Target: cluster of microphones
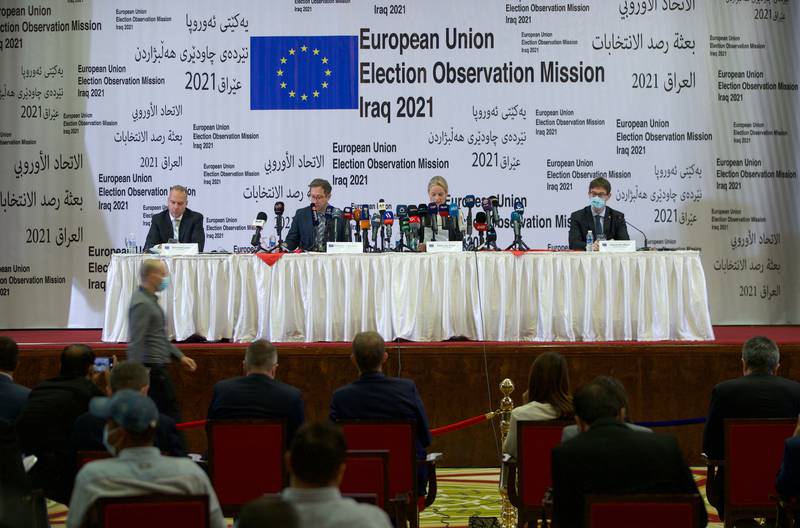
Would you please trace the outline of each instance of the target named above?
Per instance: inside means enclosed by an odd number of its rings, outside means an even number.
[[[470,251],[487,250],[498,250],[496,228],[500,223],[498,196],[483,197],[479,200],[473,195],[466,195],[461,202],[468,211],[463,227],[460,207],[454,200],[444,204],[433,203],[414,205],[396,205],[394,213],[384,199],[380,199],[371,214],[369,204],[355,205],[341,209],[329,205],[324,212],[316,211],[312,203],[312,216],[315,227],[319,225],[320,217],[324,215],[326,243],[337,241],[340,230],[344,229],[345,242],[362,242],[364,252],[417,251],[420,244],[425,243],[425,228],[430,229],[434,241],[440,229],[446,232],[450,241],[462,241],[464,250]],[[261,248],[261,232],[268,216],[261,211],[254,222],[256,229],[251,241],[253,246],[270,251],[287,251],[281,235],[285,226],[283,202],[276,202],[274,208],[278,244],[269,248]],[[507,249],[528,250],[527,245],[522,241],[521,231],[524,208],[522,200],[517,198],[510,216],[510,223],[514,233],[514,241]],[[395,219],[399,228],[399,238],[392,243]],[[481,207],[473,217],[473,210],[476,206]],[[315,248],[301,248],[309,251]]]

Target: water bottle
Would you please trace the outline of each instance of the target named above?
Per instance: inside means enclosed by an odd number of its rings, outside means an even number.
[[[125,245],[127,254],[133,254],[137,253],[137,243],[135,239],[135,235],[131,232],[125,239]]]
[[[593,251],[593,246],[594,240],[593,233],[590,229],[587,234],[586,241],[586,251],[589,252]]]
[[[275,235],[274,234],[269,236],[267,248],[271,250],[272,249],[277,245],[277,239]]]

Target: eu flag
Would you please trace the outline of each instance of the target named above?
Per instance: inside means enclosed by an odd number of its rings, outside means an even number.
[[[358,107],[358,81],[357,74],[358,56],[356,36],[272,36],[268,37],[250,37],[251,57],[251,110],[286,109],[290,110],[313,109],[354,109]]]

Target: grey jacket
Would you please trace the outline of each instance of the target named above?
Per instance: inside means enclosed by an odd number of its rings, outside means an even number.
[[[164,313],[158,303],[158,298],[141,287],[132,296],[129,311],[129,343],[127,352],[129,360],[150,364],[169,364],[173,356],[180,361],[184,354],[168,340],[166,332],[166,325]]]

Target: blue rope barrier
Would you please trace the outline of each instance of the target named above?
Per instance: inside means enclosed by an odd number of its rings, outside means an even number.
[[[705,423],[707,421],[706,417],[701,417],[695,418],[673,420],[661,421],[639,422],[635,422],[636,425],[652,428],[665,427],[679,426],[701,424]]]

